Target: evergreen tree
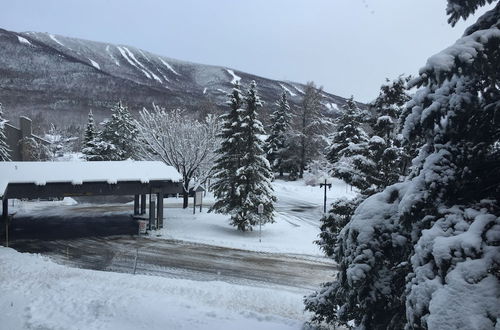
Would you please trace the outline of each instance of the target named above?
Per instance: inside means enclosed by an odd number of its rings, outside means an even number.
[[[410,86],[421,87],[405,108],[403,137],[406,144],[422,141],[418,156],[413,160],[411,172],[405,181],[390,186],[366,199],[355,210],[350,220],[337,237],[333,250],[334,256],[339,265],[339,272],[334,282],[324,284],[321,290],[306,299],[306,308],[315,313],[314,321],[345,324],[353,320],[360,329],[448,329],[467,328],[496,329],[500,324],[499,272],[500,210],[498,203],[500,192],[500,149],[498,145],[500,138],[500,95],[498,77],[500,62],[500,3],[496,7],[485,14],[452,46],[431,58],[418,77],[410,82]],[[448,0],[448,12],[452,26],[461,17],[466,17],[488,1],[468,1]]]
[[[88,116],[88,120],[84,135],[84,139],[83,143],[84,147],[88,145],[88,143],[96,138],[97,134],[97,132],[93,115],[92,110],[90,110]]]
[[[412,77],[409,76],[405,77],[401,75],[396,80],[392,81],[386,79],[387,84],[381,86],[379,96],[370,104],[370,108],[375,112],[373,127],[375,135],[379,136],[385,139],[392,139],[396,136],[398,123],[405,104],[410,100],[410,96],[408,95],[406,85]]]
[[[405,105],[410,100],[410,96],[408,95],[406,85],[409,81],[411,77],[405,77],[401,76],[392,82],[387,79],[387,84],[381,86],[381,90],[377,98],[370,106],[374,113],[373,127],[374,135],[380,138],[380,147],[374,154],[373,160],[377,165],[377,176],[383,184],[380,188],[396,183],[406,172],[406,168],[409,161],[409,155],[413,152],[407,148],[403,148],[401,141],[400,128],[399,121]]]
[[[361,110],[354,101],[353,95],[350,97],[342,107],[342,112],[339,118],[335,122],[335,132],[330,137],[331,142],[329,151],[327,155],[328,160],[332,163],[336,163],[344,154],[340,153],[344,150],[346,152],[350,144],[356,144],[362,142],[366,142],[368,136],[362,127],[363,119],[363,115]]]
[[[85,159],[89,161],[106,160],[107,157],[102,156],[103,154],[107,154],[111,153],[101,149],[103,143],[100,139],[99,133],[96,128],[94,119],[92,111],[90,109],[88,116],[88,120],[84,134],[84,138],[82,148],[82,152]],[[108,143],[108,148],[112,148],[111,147]]]
[[[89,117],[84,139],[85,139],[82,151],[86,160],[93,161],[113,161],[124,160],[137,157],[137,148],[138,130],[128,109],[119,102],[111,109],[112,113],[111,118],[102,122],[103,128],[101,132],[96,132],[92,111],[89,113]]]
[[[99,131],[94,139],[93,139],[86,144],[82,150],[84,157],[87,161],[116,161],[123,160],[121,153],[114,144],[109,142],[102,139],[102,135]]]
[[[366,135],[360,127],[362,115],[360,111],[356,111],[356,115],[347,113],[345,118],[340,118],[342,130],[333,136],[340,145],[338,153],[340,157],[333,165],[333,175],[342,179],[359,190],[358,196],[352,200],[340,199],[333,203],[328,213],[321,220],[321,232],[317,243],[327,256],[332,257],[341,231],[350,220],[356,208],[369,196],[382,190],[387,186],[399,181],[404,172],[404,154],[400,145],[397,125],[403,106],[408,100],[405,87],[408,79],[400,77],[394,81],[382,86],[379,96],[370,105],[374,118],[369,121],[373,135],[368,139],[358,137]],[[354,132],[355,140],[348,133],[349,131]],[[342,145],[343,139],[346,139],[348,143]],[[354,108],[351,102],[350,108]],[[357,133],[354,127],[358,127]],[[351,126],[353,122],[355,126]]]
[[[114,148],[104,148],[112,154],[115,153],[114,155],[110,155],[111,160],[119,159],[120,160],[132,159],[136,157],[137,151],[137,145],[136,145],[138,134],[138,130],[131,115],[126,106],[123,106],[121,102],[119,102],[111,109],[112,113],[111,118],[103,122],[103,129],[100,135],[100,140],[114,146]]]
[[[330,149],[327,158],[332,164],[332,175],[343,180],[359,189],[367,189],[371,185],[370,181],[364,176],[364,172],[372,172],[375,165],[367,156],[367,152],[369,139],[367,134],[363,128],[363,114],[351,96],[343,107],[343,112],[336,122],[336,130],[332,135]]]
[[[222,124],[222,128],[218,136],[222,141],[220,146],[216,152],[219,156],[216,161],[214,168],[214,182],[211,188],[214,194],[216,201],[210,210],[217,213],[230,214],[237,206],[241,204],[241,199],[236,194],[236,174],[237,170],[241,165],[242,143],[241,126],[244,113],[243,104],[243,97],[241,93],[239,83],[236,82],[231,93],[228,95],[229,99],[227,103],[231,109],[228,113],[221,116]]]
[[[241,138],[242,144],[240,166],[236,172],[236,194],[240,202],[232,212],[231,220],[231,224],[243,231],[252,230],[252,227],[260,222],[265,223],[273,223],[274,203],[276,200],[271,184],[273,176],[269,163],[266,158],[263,149],[263,143],[259,137],[265,133],[262,124],[257,118],[257,109],[262,106],[260,99],[257,93],[255,80],[252,82],[245,98],[246,108],[242,118],[241,127]],[[260,215],[256,212],[259,204],[263,204],[264,208],[264,213]]]
[[[0,161],[10,161],[10,149],[8,145],[7,144],[7,139],[5,133],[5,125],[6,121],[3,117],[3,113],[2,104],[0,104]]]
[[[291,131],[291,118],[290,107],[285,92],[283,92],[281,98],[276,103],[277,109],[271,114],[271,133],[266,142],[266,150],[267,158],[269,161],[273,170],[279,172],[281,177],[283,176],[283,172],[289,169],[290,166],[289,161],[290,151],[291,143],[290,145]]]

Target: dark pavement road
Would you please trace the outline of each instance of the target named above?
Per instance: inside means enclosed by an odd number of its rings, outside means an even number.
[[[335,269],[334,263],[328,259],[299,255],[265,253],[163,239],[155,237],[137,236],[137,225],[128,214],[116,214],[90,217],[79,216],[64,218],[55,216],[40,218],[14,218],[10,233],[11,241],[9,246],[21,252],[39,253],[50,257],[56,262],[70,266],[96,270],[133,273],[135,268],[137,274],[142,274],[207,281],[216,280],[239,284],[261,286],[284,286],[291,290],[316,290],[320,283],[331,280]]]

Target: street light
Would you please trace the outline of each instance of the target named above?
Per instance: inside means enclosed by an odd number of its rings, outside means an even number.
[[[331,183],[327,183],[327,179],[325,179],[324,183],[320,183],[320,188],[324,187],[324,212],[326,215],[326,206],[327,196],[327,192],[326,188],[328,187],[330,190],[332,185]]]

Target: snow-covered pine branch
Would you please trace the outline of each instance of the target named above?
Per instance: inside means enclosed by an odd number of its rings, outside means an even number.
[[[403,182],[396,183],[369,197],[355,209],[349,223],[339,232],[334,250],[328,249],[339,264],[339,273],[334,282],[327,283],[316,293],[306,299],[306,307],[315,313],[315,321],[346,324],[353,321],[359,329],[498,329],[500,320],[500,266],[500,208],[497,200],[500,195],[500,153],[497,146],[500,139],[499,121],[500,99],[498,72],[500,65],[500,4],[497,0],[495,8],[484,14],[455,44],[430,58],[420,74],[409,84],[420,88],[406,107],[403,135],[407,144],[419,143],[418,155],[414,158],[411,173]],[[450,21],[453,25],[460,17],[466,17],[488,1],[484,0],[468,1],[448,0]],[[329,236],[322,242],[328,242]]]

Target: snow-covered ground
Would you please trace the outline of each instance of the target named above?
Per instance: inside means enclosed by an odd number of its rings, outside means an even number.
[[[171,198],[165,199],[164,220],[164,228],[150,234],[157,237],[248,250],[276,253],[301,254],[315,256],[324,256],[314,241],[318,238],[320,221],[323,211],[323,198],[324,190],[317,187],[305,185],[303,181],[292,181],[274,180],[273,185],[277,198],[275,223],[262,226],[262,239],[259,243],[259,226],[254,227],[252,232],[242,232],[229,225],[229,216],[207,212],[208,208],[213,202],[213,198],[209,194],[204,200],[204,208],[200,214],[198,207],[194,216],[191,206],[186,209],[181,209],[182,199]],[[39,217],[60,215],[70,217],[86,215],[90,217],[113,213],[130,214],[132,208],[131,204],[115,204],[94,206],[87,204],[78,204],[69,197],[63,201],[55,202],[25,202],[15,201],[14,206],[9,208],[19,216],[26,216]],[[346,196],[351,198],[354,194],[342,181],[334,180],[331,190],[327,190],[327,206],[336,198]]]
[[[225,215],[207,213],[207,207],[204,208],[202,213],[192,214],[192,209],[170,208],[165,209],[165,228],[153,234],[166,238],[255,251],[324,256],[314,241],[318,238],[320,219],[323,213],[323,202],[324,190],[319,188],[305,185],[302,181],[292,181],[274,180],[273,185],[278,201],[276,205],[276,222],[272,224],[267,224],[262,227],[262,239],[259,243],[259,229],[257,225],[252,232],[242,232],[229,225],[229,217]],[[327,191],[327,206],[336,198],[354,195],[342,181],[334,180],[332,188]],[[166,205],[180,205],[180,200],[172,199],[166,200]],[[209,205],[214,201],[209,195],[204,201]]]
[[[57,264],[44,256],[19,253],[11,249],[0,247],[0,325],[0,329],[142,329],[257,329],[299,329],[310,318],[303,310],[303,297],[309,290],[284,290],[279,286],[260,287],[216,281],[196,281],[184,279],[114,273],[72,268]],[[181,199],[165,199],[165,229],[151,233],[151,238],[159,242],[164,238],[257,251],[307,255],[315,259],[323,256],[314,242],[319,232],[319,220],[323,211],[323,188],[307,186],[302,181],[290,182],[276,180],[273,184],[278,200],[276,207],[276,223],[262,226],[262,242],[259,242],[259,230],[243,233],[229,225],[229,216],[207,213],[207,206],[214,201],[209,195],[202,213],[192,214],[192,208],[180,209]],[[62,201],[46,202],[27,202],[15,201],[10,210],[17,212],[16,216],[31,215],[34,221],[43,221],[44,216],[60,215],[67,217],[84,215],[89,217],[107,214],[131,214],[132,204],[108,204],[100,205],[78,204],[69,197]],[[334,181],[332,189],[328,191],[328,203],[339,197],[354,195],[342,181]]]
[[[268,288],[256,288],[213,281],[204,282],[148,276],[134,275],[95,271],[71,268],[53,263],[48,258],[37,255],[19,253],[9,248],[0,247],[0,310],[0,329],[7,329],[169,329],[232,329],[236,326],[240,329],[299,329],[308,316],[303,313],[302,295]]]

